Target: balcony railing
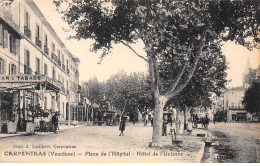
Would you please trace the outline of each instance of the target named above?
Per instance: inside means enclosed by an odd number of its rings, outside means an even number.
[[[41,40],[38,39],[40,38],[36,37],[35,40],[36,45],[40,48],[42,47],[42,43]]]
[[[44,47],[44,51],[48,56],[49,54],[49,50],[47,46],[45,44]]]
[[[24,67],[24,74],[32,74],[32,72],[31,68],[26,66],[25,64]]]
[[[27,37],[31,39],[31,30],[28,28],[30,27],[24,26],[24,33]]]

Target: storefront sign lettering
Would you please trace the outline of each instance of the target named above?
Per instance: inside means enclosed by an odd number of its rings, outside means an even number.
[[[17,76],[0,76],[0,82],[39,82],[44,81],[42,76],[36,76],[26,75],[22,76],[24,75],[21,75]]]

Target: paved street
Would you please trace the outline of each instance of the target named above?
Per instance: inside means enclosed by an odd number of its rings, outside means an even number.
[[[193,162],[198,160],[198,153],[202,147],[197,138],[193,140],[192,136],[186,136],[182,138],[184,142],[181,146],[173,145],[171,143],[171,136],[163,137],[164,148],[159,149],[149,148],[147,144],[151,141],[152,131],[152,127],[148,126],[144,128],[143,124],[138,124],[134,126],[131,123],[126,126],[125,136],[119,136],[118,126],[83,126],[71,129],[63,130],[57,134],[51,133],[47,135],[18,136],[0,139],[0,160],[5,161],[20,162],[18,161],[29,162],[37,161],[40,162],[71,162],[69,161],[78,162],[93,162],[91,161],[100,162]],[[102,152],[106,153],[106,156],[101,156]],[[53,157],[54,154],[57,157]]]
[[[207,149],[205,152],[212,153],[211,158],[204,161],[205,162],[260,162],[260,123],[225,123],[221,123],[215,123],[217,124],[210,123],[209,130],[214,137],[213,142],[218,142],[219,145],[214,146],[213,149]]]

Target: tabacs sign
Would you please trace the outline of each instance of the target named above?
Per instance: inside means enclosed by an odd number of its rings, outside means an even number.
[[[7,83],[22,82],[34,83],[46,81],[45,80],[43,76],[23,75],[6,75],[4,76],[0,76],[0,83]]]

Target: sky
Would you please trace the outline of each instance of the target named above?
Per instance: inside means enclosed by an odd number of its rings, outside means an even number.
[[[101,64],[98,64],[101,53],[102,52],[94,53],[90,51],[91,40],[69,40],[67,39],[70,34],[69,32],[65,32],[63,29],[70,26],[62,20],[62,16],[55,10],[55,6],[52,3],[53,0],[34,0],[34,1],[53,28],[69,50],[72,54],[76,56],[80,59],[79,71],[79,75],[80,82],[89,80],[91,78],[96,77],[100,81],[104,81],[108,79],[112,74],[116,74],[118,71],[123,70],[130,73],[133,72],[139,72],[147,71],[148,67],[146,62],[140,58],[135,55],[129,48],[120,44],[113,46],[112,53],[104,58]],[[245,70],[246,64],[248,58],[253,69],[258,67],[260,64],[260,51],[258,50],[249,51],[244,47],[234,44],[234,42],[227,42],[223,44],[222,51],[227,59],[229,69],[227,71],[228,74],[227,79],[232,81],[226,87],[234,87],[242,85],[242,76]],[[146,55],[141,42],[131,46],[141,55]]]

